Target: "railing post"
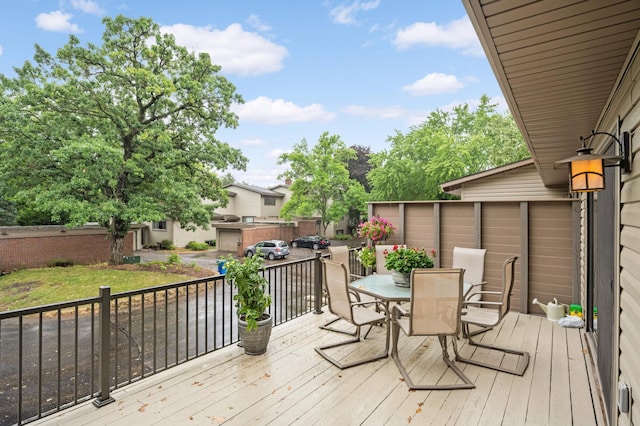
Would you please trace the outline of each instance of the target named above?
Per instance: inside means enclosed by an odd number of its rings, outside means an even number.
[[[93,401],[94,405],[99,408],[116,400],[110,396],[110,287],[101,285],[100,290],[99,333],[100,338],[98,355],[99,359],[99,374],[100,396]]]
[[[322,304],[322,284],[323,280],[322,273],[322,265],[320,260],[321,256],[321,252],[317,251],[315,252],[314,269],[314,314],[322,314],[323,312],[321,308]]]

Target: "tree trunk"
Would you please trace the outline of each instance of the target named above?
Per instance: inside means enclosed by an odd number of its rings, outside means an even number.
[[[129,230],[129,223],[114,216],[111,221],[108,231],[111,237],[109,265],[114,265],[123,264],[124,246],[125,238]]]
[[[114,265],[123,264],[124,245],[124,241],[125,241],[124,237],[119,237],[112,234],[111,237],[110,251],[109,264]]]

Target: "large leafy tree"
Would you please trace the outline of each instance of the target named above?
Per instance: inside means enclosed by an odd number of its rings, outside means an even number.
[[[438,110],[431,113],[421,125],[412,127],[407,134],[399,132],[388,138],[391,148],[371,156],[371,163],[373,167],[368,176],[372,186],[371,197],[376,200],[422,200],[451,198],[442,192],[439,185],[444,182],[527,158],[529,153],[511,115],[497,113],[497,104],[492,104],[488,96],[482,96],[479,106],[472,111],[467,104],[456,106],[450,113]]]
[[[226,194],[217,175],[227,168],[245,168],[247,159],[240,152],[215,138],[215,131],[222,126],[235,128],[238,119],[230,110],[231,104],[243,101],[231,83],[219,74],[220,67],[213,64],[207,54],[196,55],[177,45],[172,35],[161,33],[158,25],[146,17],[136,20],[120,16],[104,19],[105,29],[100,47],[89,43],[85,48],[75,36],[53,56],[36,45],[34,60],[15,70],[17,78],[0,77],[1,90],[0,97],[0,178],[5,180],[10,198],[51,214],[54,220],[67,216],[70,226],[96,221],[106,226],[111,238],[110,264],[122,262],[124,240],[131,223],[169,218],[179,221],[184,227],[207,226],[213,209],[217,204],[226,202]]]
[[[330,223],[340,220],[348,213],[350,208],[365,209],[366,194],[362,185],[349,177],[348,161],[355,158],[356,154],[354,150],[346,146],[339,136],[325,132],[320,137],[317,144],[310,148],[305,138],[294,146],[292,152],[282,154],[278,160],[278,164],[286,164],[289,168],[278,178],[290,178],[292,182],[290,189],[292,194],[290,199],[282,208],[281,215],[288,220],[295,216],[309,217],[318,215],[321,219],[324,233]]]

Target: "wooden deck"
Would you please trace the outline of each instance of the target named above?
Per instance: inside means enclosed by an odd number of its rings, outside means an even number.
[[[591,370],[588,350],[580,330],[563,328],[541,317],[513,313],[508,315],[500,328],[486,333],[481,339],[523,348],[531,353],[530,365],[524,376],[520,377],[466,364],[458,364],[476,385],[476,389],[448,391],[409,391],[391,358],[341,371],[319,356],[313,348],[323,342],[342,339],[346,336],[317,328],[331,316],[327,313],[322,315],[311,314],[274,328],[267,354],[260,356],[247,356],[235,345],[205,356],[113,392],[115,402],[98,409],[88,402],[42,419],[32,424],[95,425],[176,425],[180,424],[287,425],[405,425],[411,423],[421,425],[521,425],[528,424],[551,425],[587,425],[604,424]],[[411,375],[443,383],[457,378],[443,364],[437,339],[408,338],[400,336],[400,356],[407,361]],[[369,350],[379,350],[384,343],[384,329],[376,326],[367,340],[343,349],[345,356],[355,356]],[[500,362],[497,356],[477,349],[474,356]],[[460,339],[461,351],[467,357],[474,349]]]

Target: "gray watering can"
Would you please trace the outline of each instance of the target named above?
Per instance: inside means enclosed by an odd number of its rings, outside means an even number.
[[[546,305],[542,304],[535,297],[531,304],[536,304],[544,311],[547,316],[547,319],[556,322],[560,319],[565,317],[569,312],[569,306],[565,304],[559,304],[556,298],[555,298],[550,302]]]

